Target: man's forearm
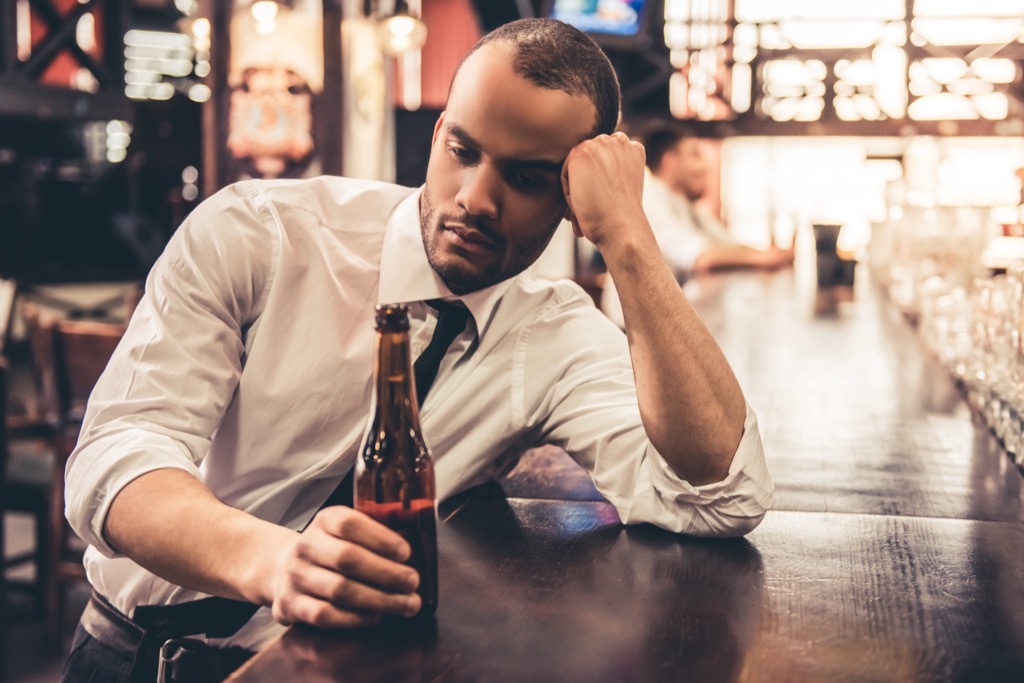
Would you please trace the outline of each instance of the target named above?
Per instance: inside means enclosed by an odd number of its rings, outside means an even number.
[[[563,166],[563,185],[575,233],[590,240],[599,250],[618,289],[631,356],[641,417],[649,440],[679,476],[697,485],[724,479],[741,438],[745,414],[745,400],[723,354],[682,293],[664,259],[642,207],[644,148],[620,133],[584,141],[572,149]]]
[[[648,437],[678,475],[696,485],[718,481],[725,477],[742,434],[746,405],[741,389],[724,356],[708,330],[690,306],[651,237],[650,243],[622,243],[606,249],[605,259],[618,290],[635,375],[640,411]]]
[[[696,275],[722,269],[735,268],[779,268],[792,262],[792,251],[773,248],[765,250],[759,250],[745,245],[731,244],[711,244],[697,258],[692,269]]]
[[[145,474],[132,481],[118,493],[111,505],[104,526],[104,536],[113,547],[153,573],[173,583],[207,593],[269,605],[272,598],[267,578],[272,576],[279,551],[294,538],[296,532],[260,520],[221,502],[199,481],[188,472],[174,469],[160,469]]]

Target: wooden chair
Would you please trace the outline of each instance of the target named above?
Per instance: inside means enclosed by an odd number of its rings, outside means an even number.
[[[26,300],[21,302],[20,311],[24,325],[34,392],[30,395],[18,396],[21,400],[16,411],[6,414],[8,430],[11,438],[44,437],[50,436],[58,420],[56,412],[56,390],[53,363],[52,334],[55,319],[45,315],[35,303]],[[11,354],[4,354],[10,360]]]
[[[93,389],[125,331],[124,325],[104,322],[61,320],[55,323],[52,340],[53,361],[58,420],[57,441],[51,493],[50,568],[52,573],[47,590],[47,609],[54,634],[59,634],[64,621],[65,601],[65,584],[86,579],[80,548],[75,546],[76,537],[65,519],[64,508],[64,474],[67,460],[76,445],[87,402]]]
[[[67,523],[64,514],[64,471],[68,457],[75,446],[88,397],[124,332],[124,325],[96,321],[47,320],[41,316],[28,315],[26,320],[41,393],[47,405],[41,410],[50,424],[50,443],[52,448],[45,487],[40,487],[38,482],[22,482],[8,481],[5,487],[5,509],[13,509],[6,494],[11,492],[11,503],[21,503],[35,514],[42,514],[37,520],[37,578],[54,643],[58,644],[64,620],[66,584],[86,578],[81,559],[81,545]],[[38,506],[41,489],[45,509],[40,513]]]
[[[34,568],[34,578],[30,581],[17,580],[9,583],[9,588],[31,592],[39,614],[46,611],[46,586],[50,583],[51,513],[50,497],[56,453],[59,421],[57,413],[52,340],[54,321],[45,318],[34,304],[25,303],[22,312],[28,339],[34,392],[24,397],[16,412],[6,414],[4,422],[8,449],[2,500],[3,511],[27,514],[33,521],[35,539],[32,550],[4,557],[4,570],[29,565]]]

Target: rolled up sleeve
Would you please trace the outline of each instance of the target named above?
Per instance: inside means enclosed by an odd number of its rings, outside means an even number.
[[[244,352],[243,328],[251,321],[273,257],[272,235],[257,218],[258,211],[242,186],[231,186],[206,202],[178,229],[147,279],[146,291],[122,339],[92,393],[78,442],[67,463],[65,483],[65,514],[76,533],[106,556],[117,555],[102,534],[106,518],[116,494],[133,479],[157,469],[175,468],[199,475],[200,465],[209,450],[211,439],[238,383]]]
[[[755,414],[748,404],[742,437],[732,460],[727,476],[721,481],[695,487],[677,475],[651,445],[642,463],[643,479],[650,482],[650,489],[642,486],[634,494],[633,503],[623,516],[623,523],[650,522],[677,532],[698,536],[736,536],[748,533],[760,523],[773,503],[774,484],[765,462],[765,456]],[[688,510],[686,515],[677,514],[680,507]]]
[[[527,386],[550,387],[541,401],[524,412],[526,419],[543,425],[541,439],[564,449],[587,470],[599,492],[616,507],[623,523],[651,523],[671,531],[698,536],[741,536],[756,527],[772,504],[774,485],[766,464],[756,416],[748,403],[743,433],[724,480],[697,487],[677,476],[650,442],[641,421],[626,337],[595,309],[565,301],[538,315],[540,321],[524,335],[524,375]]]

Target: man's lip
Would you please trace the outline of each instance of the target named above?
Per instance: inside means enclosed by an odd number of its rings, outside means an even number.
[[[497,247],[497,242],[485,234],[474,228],[460,224],[446,223],[445,227],[457,235],[461,239],[470,243],[494,248]]]

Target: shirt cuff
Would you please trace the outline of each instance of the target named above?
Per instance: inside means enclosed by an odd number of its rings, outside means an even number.
[[[677,475],[662,456],[652,446],[648,460],[650,467],[650,481],[656,493],[665,503],[675,506],[689,506],[696,514],[690,527],[680,531],[697,535],[743,535],[758,525],[773,502],[774,484],[765,462],[765,455],[755,414],[747,403],[743,435],[731,462],[727,476],[721,481],[695,486]]]

